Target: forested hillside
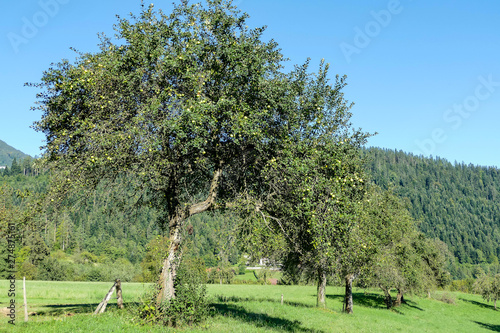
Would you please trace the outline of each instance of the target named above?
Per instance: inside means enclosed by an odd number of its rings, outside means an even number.
[[[5,223],[14,222],[22,236],[16,244],[17,250],[16,263],[19,271],[32,278],[55,280],[95,280],[106,279],[105,271],[113,271],[112,263],[117,263],[115,268],[122,271],[124,267],[128,267],[126,275],[119,273],[126,280],[141,280],[141,263],[146,255],[149,243],[161,234],[158,214],[154,210],[140,202],[140,195],[129,190],[125,179],[119,187],[99,186],[93,196],[85,198],[69,198],[64,207],[46,210],[38,214],[28,208],[33,205],[37,197],[47,191],[49,174],[33,172],[32,159],[26,158],[15,165],[25,165],[26,168],[15,167],[0,171],[0,206],[11,205],[17,207],[16,214],[8,221],[2,221],[2,232]],[[208,267],[217,266],[221,260],[235,264],[239,258],[232,231],[234,224],[230,217],[218,215],[200,214],[190,219],[187,227],[196,231],[187,236],[192,255],[202,258]],[[6,240],[1,240],[0,245],[1,254],[6,254]],[[49,260],[48,253],[58,259],[62,266]],[[25,228],[26,222],[24,215],[30,216],[29,222],[30,228]],[[5,261],[0,260],[0,271],[4,265]],[[32,226],[38,231],[34,235]],[[77,270],[75,264],[81,264]]]
[[[14,159],[18,159],[18,160],[29,156],[27,155],[4,142],[4,141],[0,140],[0,166],[11,166],[11,164]]]
[[[456,257],[456,264],[450,267],[453,278],[464,278],[473,276],[474,265],[480,264],[484,269],[497,270],[500,253],[500,195],[500,171],[495,168],[451,163],[443,159],[419,157],[399,151],[372,148],[365,150],[368,158],[368,168],[375,183],[385,189],[391,189],[397,194],[406,199],[412,216],[419,221],[420,228],[428,237],[442,239]],[[151,208],[137,204],[140,197],[128,192],[126,184],[121,189],[113,190],[101,185],[93,197],[70,204],[71,209],[45,212],[36,222],[41,231],[40,237],[26,237],[22,246],[34,256],[36,251],[42,251],[38,239],[42,238],[50,252],[62,251],[69,256],[88,252],[95,256],[92,260],[104,263],[124,259],[136,267],[136,274],[140,273],[139,265],[146,255],[149,242],[161,232],[157,223],[158,216]],[[235,224],[230,216],[202,214],[194,216],[188,224],[195,226],[189,238],[193,254],[203,259],[207,267],[216,266],[222,261],[236,263],[241,259],[233,233]],[[27,168],[16,167],[10,170],[0,170],[0,183],[16,190],[22,190],[30,195],[22,200],[15,192],[11,192],[13,203],[18,206],[26,205],[35,194],[45,192],[49,175],[37,175],[30,166],[33,161],[28,158],[17,162]],[[25,258],[19,258],[21,264]],[[36,264],[36,258],[30,261]]]
[[[457,163],[453,164],[440,158],[427,158],[419,157],[399,151],[371,148],[366,150],[369,158],[368,167],[375,183],[385,189],[392,188],[394,192],[403,197],[408,198],[408,207],[414,218],[420,221],[420,228],[428,237],[438,238],[445,242],[460,264],[489,264],[498,265],[498,259],[500,255],[500,184],[500,170],[496,168],[461,164]],[[457,277],[463,277],[460,272],[450,272]]]

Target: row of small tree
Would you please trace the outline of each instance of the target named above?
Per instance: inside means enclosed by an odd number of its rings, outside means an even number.
[[[254,256],[260,257],[265,256],[282,263],[287,278],[295,282],[303,276],[317,282],[317,306],[325,306],[325,290],[328,276],[337,275],[345,284],[345,312],[353,312],[352,291],[353,281],[358,278],[361,285],[380,287],[385,294],[387,307],[398,306],[403,300],[404,293],[415,291],[427,291],[436,287],[443,287],[450,282],[450,275],[445,269],[445,263],[449,258],[449,253],[445,244],[437,240],[426,239],[417,229],[403,202],[391,193],[366,182],[356,150],[350,145],[344,143],[332,146],[330,151],[319,153],[326,145],[315,148],[310,156],[300,153],[295,162],[284,158],[273,164],[273,170],[266,173],[272,179],[265,202],[259,201],[254,203],[255,207],[247,210],[239,231],[246,248]],[[394,288],[399,293],[394,301],[390,292]],[[247,201],[245,207],[253,207]],[[316,161],[314,155],[322,156]],[[338,150],[345,154],[340,156]]]

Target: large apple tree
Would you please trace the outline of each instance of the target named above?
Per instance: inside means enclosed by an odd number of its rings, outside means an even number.
[[[344,82],[340,77],[332,84],[328,83],[326,67],[322,65],[318,74],[311,74],[307,63],[286,74],[283,70],[283,57],[274,41],[265,41],[262,36],[264,28],[250,29],[246,26],[247,15],[239,12],[229,1],[208,0],[203,4],[191,4],[183,0],[168,15],[149,6],[128,19],[120,18],[115,26],[116,40],[102,36],[98,51],[94,53],[79,52],[75,62],[63,61],[53,65],[43,74],[36,108],[43,114],[34,127],[46,135],[44,162],[53,174],[48,203],[58,203],[70,194],[90,192],[103,182],[111,186],[116,180],[128,179],[144,201],[159,210],[160,224],[168,231],[169,243],[159,282],[158,303],[175,297],[174,280],[180,258],[183,224],[192,215],[233,205],[237,198],[258,195],[265,178],[262,172],[267,164],[295,142],[348,128],[347,105],[341,92]]]

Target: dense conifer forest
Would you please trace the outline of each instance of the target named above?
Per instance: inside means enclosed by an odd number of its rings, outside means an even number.
[[[482,265],[483,269],[498,269],[500,250],[500,209],[498,193],[500,189],[500,172],[497,168],[454,163],[438,158],[424,158],[399,151],[371,148],[365,151],[369,158],[368,167],[375,183],[385,189],[391,189],[400,196],[407,199],[409,210],[414,218],[419,221],[420,228],[428,237],[440,239],[446,243],[456,259],[450,270],[454,278],[466,278],[473,274],[470,265]]]

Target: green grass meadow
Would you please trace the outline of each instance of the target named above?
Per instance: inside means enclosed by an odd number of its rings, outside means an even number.
[[[172,329],[154,326],[141,326],[133,320],[131,310],[150,286],[140,283],[122,283],[123,296],[126,308],[120,311],[116,307],[116,299],[111,300],[104,314],[95,316],[91,314],[113,284],[109,282],[61,282],[27,281],[28,309],[30,313],[29,322],[24,324],[24,310],[22,306],[22,281],[17,281],[16,290],[16,326],[11,326],[3,311],[0,323],[0,331],[17,332],[233,332],[500,332],[500,311],[495,311],[491,303],[485,302],[480,296],[457,293],[446,293],[455,300],[455,304],[449,304],[433,299],[411,296],[407,296],[407,304],[390,311],[385,309],[381,293],[376,290],[367,291],[360,289],[354,289],[354,315],[341,314],[343,288],[327,287],[327,309],[315,308],[315,286],[245,285],[207,285],[212,304],[212,315],[201,325],[194,328]],[[8,281],[0,281],[0,297],[1,307],[5,308],[10,300],[7,295],[9,287]],[[441,298],[439,291],[434,297]],[[284,304],[280,305],[283,293]]]
[[[245,281],[253,282],[257,282],[257,280],[254,274],[254,270],[248,269],[247,269],[244,274],[238,274],[234,276],[234,280]],[[277,279],[281,278],[282,275],[280,271],[269,271],[267,277],[268,279],[272,278]],[[255,271],[258,272],[258,271],[259,270]],[[235,269],[237,268],[236,266]]]

